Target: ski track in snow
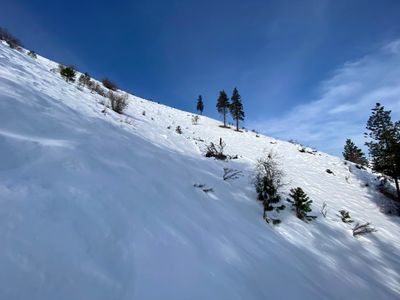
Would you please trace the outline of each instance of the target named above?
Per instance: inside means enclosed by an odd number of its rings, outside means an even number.
[[[129,108],[124,115],[118,115],[108,109],[103,113],[105,99],[64,81],[58,74],[50,71],[58,65],[40,56],[35,60],[0,43],[0,299],[300,299],[400,299],[400,218],[384,214],[380,208],[389,202],[374,190],[375,175],[346,166],[341,159],[317,151],[316,155],[298,152],[298,146],[250,132],[239,133],[218,127],[218,122],[201,115],[197,126],[191,123],[192,114],[129,95]],[[271,149],[278,154],[285,175],[284,195],[293,187],[301,186],[312,200],[313,214],[319,217],[308,225],[297,219],[289,208],[278,215],[284,222],[278,226],[268,225],[262,218],[262,209],[249,179],[256,160]],[[337,211],[341,209],[347,209],[355,221],[369,222],[379,231],[359,238],[352,237],[352,226],[341,222]],[[201,153],[209,142],[218,142],[220,137],[226,144],[226,153],[240,156],[237,160],[223,162],[204,158]],[[245,175],[234,181],[222,180],[224,166],[240,170]],[[192,185],[202,183],[215,191],[207,194]],[[329,206],[326,219],[319,212],[324,201]],[[183,135],[174,132],[177,125],[182,127]],[[335,175],[326,172],[329,167]]]

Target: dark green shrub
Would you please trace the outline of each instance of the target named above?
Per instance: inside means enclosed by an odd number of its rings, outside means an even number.
[[[176,131],[178,134],[182,134],[182,130],[180,126],[179,125],[176,127]]]
[[[66,67],[62,65],[59,65],[60,75],[68,82],[75,82],[75,78],[76,74],[75,68],[72,66],[68,66]]]

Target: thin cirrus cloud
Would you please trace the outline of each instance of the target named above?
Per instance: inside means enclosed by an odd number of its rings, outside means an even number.
[[[282,139],[295,139],[302,143],[306,144],[335,155],[340,155],[346,138],[351,138],[361,146],[365,143],[364,137],[365,125],[372,108],[376,102],[382,103],[386,108],[392,110],[393,120],[398,120],[400,113],[400,39],[388,43],[374,52],[355,61],[347,62],[340,68],[336,70],[331,78],[321,83],[319,97],[315,100],[295,107],[282,116],[262,122],[257,122],[253,125],[266,134]]]

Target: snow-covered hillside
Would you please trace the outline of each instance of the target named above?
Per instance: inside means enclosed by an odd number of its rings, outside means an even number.
[[[58,74],[50,71],[58,65],[41,57],[34,59],[0,43],[0,299],[295,299],[400,299],[400,218],[383,214],[380,209],[386,201],[374,188],[374,176],[354,168],[352,173],[341,159],[322,153],[311,154],[299,152],[296,145],[247,132],[240,133],[218,127],[218,121],[201,116],[197,125],[192,125],[192,114],[129,95],[129,105],[124,115],[119,115],[108,109],[103,113],[105,98],[66,82]],[[301,186],[313,201],[313,213],[319,217],[309,224],[297,219],[289,207],[281,214],[282,224],[275,226],[266,223],[262,217],[262,209],[250,180],[255,161],[270,149],[278,153],[285,174],[282,192],[287,194],[290,188]],[[358,238],[352,236],[352,225],[342,223],[338,214],[339,209],[347,209],[355,221],[370,222],[378,231]],[[209,142],[218,142],[221,137],[226,144],[226,153],[240,157],[226,162],[203,157],[202,151]],[[233,168],[244,172],[237,180],[223,181],[223,168]],[[319,212],[324,201],[328,204],[328,211],[326,219]],[[205,193],[194,184],[204,184],[214,192]],[[184,134],[177,134],[175,129],[179,124]],[[334,174],[327,174],[326,169],[332,170]]]

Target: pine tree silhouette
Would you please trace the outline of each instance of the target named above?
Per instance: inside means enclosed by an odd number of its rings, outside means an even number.
[[[202,114],[204,109],[204,104],[202,98],[202,97],[200,94],[197,101],[197,111],[201,113],[199,114]]]
[[[239,131],[239,120],[244,120],[244,115],[243,106],[241,102],[241,97],[237,89],[238,88],[234,88],[233,93],[231,99],[231,105],[229,106],[230,112],[233,118],[236,122],[236,131]]]
[[[399,178],[400,176],[400,121],[393,123],[391,117],[391,110],[385,110],[383,106],[379,102],[372,110],[372,114],[369,118],[367,124],[367,129],[369,132],[365,135],[371,139],[365,143],[368,146],[370,155],[372,158],[372,167],[374,171],[383,173],[388,176],[394,179],[396,187],[398,200],[400,200]]]
[[[229,100],[227,95],[225,91],[223,90],[221,90],[219,95],[216,106],[217,107],[217,111],[223,115],[224,124],[223,127],[227,127],[226,124],[226,115],[230,106]]]
[[[363,166],[367,166],[368,164],[368,160],[366,159],[364,154],[361,149],[357,147],[351,139],[347,139],[344,147],[343,158],[354,163],[359,164]]]

